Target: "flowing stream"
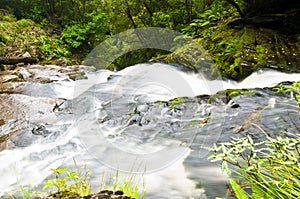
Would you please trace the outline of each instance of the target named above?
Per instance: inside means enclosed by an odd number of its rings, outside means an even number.
[[[84,166],[93,173],[91,181],[94,191],[98,190],[104,174],[109,185],[109,179],[113,182],[117,169],[119,173],[119,180],[132,177],[141,186],[145,184],[147,192],[145,199],[187,198],[205,198],[226,197],[226,175],[222,173],[217,164],[211,163],[207,160],[209,153],[201,147],[210,147],[219,141],[226,141],[232,136],[243,136],[250,134],[259,139],[263,139],[263,133],[249,125],[249,121],[260,126],[271,135],[278,135],[284,132],[294,133],[299,132],[299,116],[295,113],[294,102],[290,94],[275,94],[273,90],[263,88],[276,86],[279,82],[300,80],[300,74],[286,74],[271,70],[258,71],[239,83],[222,79],[208,80],[200,74],[188,73],[166,64],[154,63],[135,65],[118,72],[113,72],[106,70],[84,70],[88,78],[75,81],[68,80],[63,73],[59,76],[45,70],[38,73],[41,77],[45,76],[55,81],[46,83],[36,82],[27,82],[16,87],[13,94],[1,94],[1,119],[6,122],[0,126],[0,196],[18,190],[20,185],[39,186],[51,173],[50,168],[55,168],[61,165],[73,168]],[[234,89],[253,89],[251,94],[242,94],[230,100],[225,94],[218,96],[209,104],[207,101],[210,95],[229,88]]]

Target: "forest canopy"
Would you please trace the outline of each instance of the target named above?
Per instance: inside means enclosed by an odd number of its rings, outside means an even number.
[[[0,0],[0,19],[8,24],[3,26],[3,30],[0,34],[0,41],[6,50],[0,51],[0,56],[7,56],[12,54],[21,55],[17,53],[7,52],[7,49],[23,49],[23,47],[10,48],[16,36],[12,36],[10,32],[14,30],[18,31],[16,27],[20,23],[34,26],[36,42],[29,41],[32,35],[26,35],[30,28],[25,26],[26,31],[20,32],[14,35],[23,35],[23,40],[28,38],[27,44],[24,48],[40,60],[50,62],[54,59],[67,58],[73,63],[80,63],[89,52],[100,43],[111,36],[133,28],[150,27],[161,27],[178,31],[194,39],[205,47],[211,54],[223,76],[235,79],[243,78],[252,71],[260,67],[273,66],[284,70],[288,68],[294,70],[299,67],[291,63],[300,62],[297,58],[300,47],[300,2],[296,0]],[[116,68],[120,69],[132,64],[146,61],[150,59],[168,53],[161,51],[154,51],[150,49],[149,51],[134,52],[122,57],[114,63]],[[15,22],[7,14],[8,13],[17,20],[32,20],[30,21]],[[245,58],[242,54],[249,56]],[[14,25],[11,23],[19,23]]]

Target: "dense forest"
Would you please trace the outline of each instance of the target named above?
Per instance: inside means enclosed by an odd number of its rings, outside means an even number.
[[[286,71],[299,71],[300,29],[300,3],[296,0],[254,0],[162,0],[158,1],[150,0],[56,0],[0,0],[0,18],[1,22],[0,31],[0,57],[20,56],[27,51],[42,63],[55,63],[55,60],[66,59],[71,64],[80,63],[91,50],[100,43],[111,36],[129,29],[144,27],[162,27],[178,31],[194,39],[208,50],[216,63],[221,74],[232,79],[242,79],[258,68],[271,67]],[[148,49],[129,53],[114,62],[115,68],[120,69],[136,63],[145,62],[154,57],[168,53],[167,52]]]

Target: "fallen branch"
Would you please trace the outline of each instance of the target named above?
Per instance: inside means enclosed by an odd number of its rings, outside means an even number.
[[[23,57],[7,58],[1,58],[0,56],[0,64],[9,65],[14,65],[19,63],[30,64],[37,63],[37,60],[35,58],[31,57]]]

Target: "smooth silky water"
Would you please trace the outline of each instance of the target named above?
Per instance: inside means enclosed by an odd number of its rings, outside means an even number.
[[[245,120],[249,119],[252,113],[267,106],[272,107],[263,111],[262,124],[265,130],[275,134],[278,129],[289,127],[298,132],[290,123],[299,119],[288,114],[287,110],[293,108],[282,105],[271,105],[277,102],[294,103],[290,97],[273,95],[269,90],[258,89],[259,95],[247,95],[238,97],[226,104],[204,104],[196,96],[206,94],[213,94],[223,89],[250,88],[261,88],[273,86],[284,81],[295,81],[300,80],[300,74],[287,74],[269,70],[255,72],[251,76],[240,82],[229,81],[220,79],[214,80],[207,80],[200,74],[189,73],[180,71],[173,66],[157,63],[152,64],[139,64],[117,72],[102,70],[87,73],[89,79],[72,82],[61,79],[55,82],[46,84],[38,83],[28,83],[18,90],[23,94],[14,94],[12,106],[19,106],[17,111],[7,118],[9,122],[1,127],[1,135],[7,134],[14,130],[21,130],[21,134],[10,144],[10,148],[3,148],[0,152],[0,195],[18,190],[19,184],[25,185],[38,186],[51,174],[50,168],[55,168],[61,165],[72,168],[83,166],[93,172],[91,181],[94,191],[98,190],[101,183],[103,172],[107,180],[113,181],[117,169],[121,178],[132,177],[141,184],[145,183],[147,192],[146,198],[179,198],[205,198],[226,197],[227,176],[221,172],[218,165],[208,161],[208,152],[200,147],[211,147],[215,142],[228,140],[232,136],[236,135],[236,131]],[[163,101],[170,100],[178,97],[191,97],[183,103],[173,104],[167,104]],[[59,110],[52,109],[53,101],[60,104]],[[199,122],[209,117],[209,122],[201,124]],[[252,132],[255,136],[260,137],[259,133]],[[237,109],[233,107],[234,103],[239,105]]]

